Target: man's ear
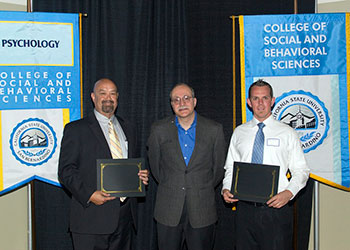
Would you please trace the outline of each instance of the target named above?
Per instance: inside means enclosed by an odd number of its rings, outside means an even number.
[[[252,106],[251,102],[249,98],[247,98],[247,103],[250,108],[252,108]]]
[[[275,103],[275,97],[272,97],[271,106],[272,108]]]

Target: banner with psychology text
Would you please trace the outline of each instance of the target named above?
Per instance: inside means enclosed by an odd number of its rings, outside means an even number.
[[[37,179],[58,186],[57,173],[59,151],[64,125],[69,122],[81,118],[82,109],[81,104],[81,79],[79,14],[43,13],[11,12],[0,12],[0,149],[0,194],[5,193],[32,180]]]
[[[258,79],[263,79],[272,85],[276,99],[272,112],[275,118],[294,128],[298,134],[311,171],[311,177],[317,180],[342,189],[350,191],[349,142],[349,123],[350,119],[348,110],[349,78],[349,40],[349,14],[338,13],[336,14],[309,14],[287,15],[239,16],[241,49],[241,98],[243,122],[250,120],[253,115],[246,104],[249,86]]]

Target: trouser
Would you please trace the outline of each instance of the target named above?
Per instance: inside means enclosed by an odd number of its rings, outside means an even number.
[[[159,250],[179,250],[183,249],[185,243],[188,250],[212,250],[213,246],[215,230],[215,224],[200,228],[193,228],[190,224],[189,219],[187,213],[187,208],[185,203],[180,221],[178,225],[174,227],[164,225],[160,223],[157,223],[158,237],[158,244]]]
[[[72,233],[73,242],[74,250],[130,250],[131,248],[133,228],[133,223],[130,205],[130,201],[126,199],[125,204],[121,205],[120,211],[118,225],[115,231],[111,234],[88,234]]]
[[[293,207],[288,204],[279,209],[269,207],[265,204],[239,201],[237,206],[236,225],[236,250],[287,250],[292,249],[293,235]]]

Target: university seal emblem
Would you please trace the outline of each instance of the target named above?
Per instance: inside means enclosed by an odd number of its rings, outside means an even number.
[[[316,96],[308,92],[298,90],[285,93],[276,99],[272,114],[274,118],[290,126],[296,130],[299,135],[304,153],[306,153],[317,148],[327,136],[329,128],[329,118],[328,111],[322,101]]]
[[[57,146],[57,141],[56,134],[51,126],[45,121],[41,119],[35,118],[29,118],[31,119],[24,120],[16,125],[12,132],[10,136],[10,146],[12,153],[18,161],[29,166],[35,166],[40,165],[46,162],[51,158],[55,151]]]

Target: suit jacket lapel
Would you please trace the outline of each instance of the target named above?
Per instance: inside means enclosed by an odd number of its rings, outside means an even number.
[[[88,117],[89,125],[93,133],[101,147],[104,152],[108,152],[109,159],[111,156],[112,158],[109,147],[104,135],[100,126],[93,112]]]
[[[206,135],[205,134],[204,127],[202,125],[202,120],[200,116],[197,112],[197,122],[196,127],[195,144],[194,149],[191,156],[189,163],[187,167],[189,168],[191,165],[191,164],[195,159],[195,158],[199,152],[198,147],[199,142],[200,144],[200,138],[201,138]]]
[[[133,154],[132,155],[134,145],[132,144],[134,143],[129,143],[133,140],[132,139],[131,137],[133,136],[131,131],[129,127],[125,124],[125,122],[121,117],[117,116],[118,121],[121,126],[124,133],[126,137],[126,139],[128,143],[127,147],[128,149],[128,158],[131,158]]]
[[[184,159],[183,156],[179,140],[178,133],[178,129],[175,122],[175,117],[174,115],[170,121],[169,126],[169,131],[170,138],[174,145],[175,153],[179,159],[181,159],[182,164],[184,168],[186,168],[186,164]]]

